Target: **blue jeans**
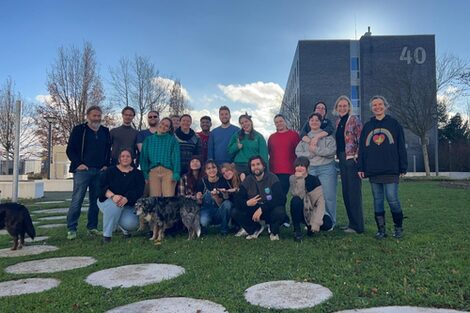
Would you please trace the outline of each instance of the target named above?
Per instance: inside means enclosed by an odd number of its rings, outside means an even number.
[[[216,203],[212,197],[209,191],[206,191],[203,196],[203,201],[200,212],[200,223],[202,227],[207,227],[210,225],[215,225],[220,224],[220,231],[223,235],[228,233],[228,225],[231,213],[232,207],[232,202],[229,200],[224,200],[219,208]]]
[[[97,200],[100,189],[99,182],[101,171],[95,168],[89,168],[91,169],[80,171],[76,171],[73,176],[73,191],[71,203],[67,216],[67,228],[71,231],[76,231],[77,228],[83,202],[87,189],[89,189],[89,204],[87,229],[96,229],[98,225],[98,218],[99,210],[97,204]]]
[[[337,175],[336,166],[334,160],[331,163],[323,165],[309,167],[309,174],[313,175],[318,177],[321,183],[325,200],[325,208],[328,214],[332,218],[333,228],[336,224],[336,205],[337,183]]]
[[[111,199],[107,199],[107,200],[103,202],[97,201],[98,206],[103,214],[103,237],[112,237],[112,234],[118,225],[125,231],[132,231],[138,229],[139,225],[139,220],[138,216],[134,213],[135,209],[131,206],[118,207]]]
[[[398,183],[391,183],[387,184],[377,183],[371,183],[370,182],[373,196],[374,209],[375,213],[384,214],[384,195],[386,198],[392,213],[398,213],[402,212],[400,202],[398,196]]]

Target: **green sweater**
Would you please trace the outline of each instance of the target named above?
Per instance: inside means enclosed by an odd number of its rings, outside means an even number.
[[[140,157],[140,165],[145,178],[148,179],[150,170],[158,166],[162,166],[173,171],[173,180],[178,181],[180,178],[180,149],[179,144],[173,135],[168,133],[162,134],[155,133],[144,140]]]
[[[254,130],[254,139],[250,140],[248,135],[245,135],[244,139],[239,142],[243,145],[242,149],[238,148],[237,140],[239,135],[239,131],[238,131],[232,135],[228,148],[228,152],[234,157],[234,162],[241,164],[246,164],[251,157],[259,154],[268,165],[268,154],[267,145],[265,140],[263,136],[258,132]]]

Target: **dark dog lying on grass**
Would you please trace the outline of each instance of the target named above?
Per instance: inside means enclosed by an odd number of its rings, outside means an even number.
[[[189,235],[187,240],[190,240],[200,236],[201,230],[199,219],[199,206],[195,200],[183,197],[159,198],[155,197],[145,197],[140,199],[135,203],[136,214],[140,219],[140,231],[144,228],[146,221],[154,233],[152,239],[156,245],[160,245],[163,240],[165,231],[180,221],[181,221],[188,230]]]
[[[23,248],[24,243],[25,234],[28,234],[31,239],[34,239],[36,235],[34,226],[33,226],[31,217],[27,208],[21,204],[15,203],[5,203],[0,205],[0,229],[6,228],[8,232],[13,238],[13,246],[10,250],[15,250]]]

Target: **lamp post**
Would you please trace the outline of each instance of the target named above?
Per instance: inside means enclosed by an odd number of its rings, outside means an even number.
[[[54,117],[50,116],[46,116],[45,119],[48,123],[48,147],[47,166],[47,179],[51,180],[50,179],[51,167],[51,160],[52,140],[52,124],[54,123],[55,119]]]

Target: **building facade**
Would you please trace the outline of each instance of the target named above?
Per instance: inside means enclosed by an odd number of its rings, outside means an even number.
[[[384,36],[373,36],[368,32],[358,40],[303,40],[298,42],[288,79],[280,112],[285,115],[292,128],[298,129],[305,123],[313,108],[313,104],[321,100],[327,104],[328,118],[334,120],[333,111],[334,101],[341,95],[346,95],[351,98],[353,105],[353,114],[358,115],[364,123],[371,118],[369,99],[375,95],[384,95],[392,106],[390,113],[394,115],[393,109],[394,103],[404,106],[407,102],[420,103],[425,109],[436,110],[436,70],[435,39],[434,35]],[[416,135],[405,129],[409,161],[409,171],[424,171],[421,141]],[[437,129],[435,125],[425,139],[428,144],[431,168],[434,168],[434,148]]]

